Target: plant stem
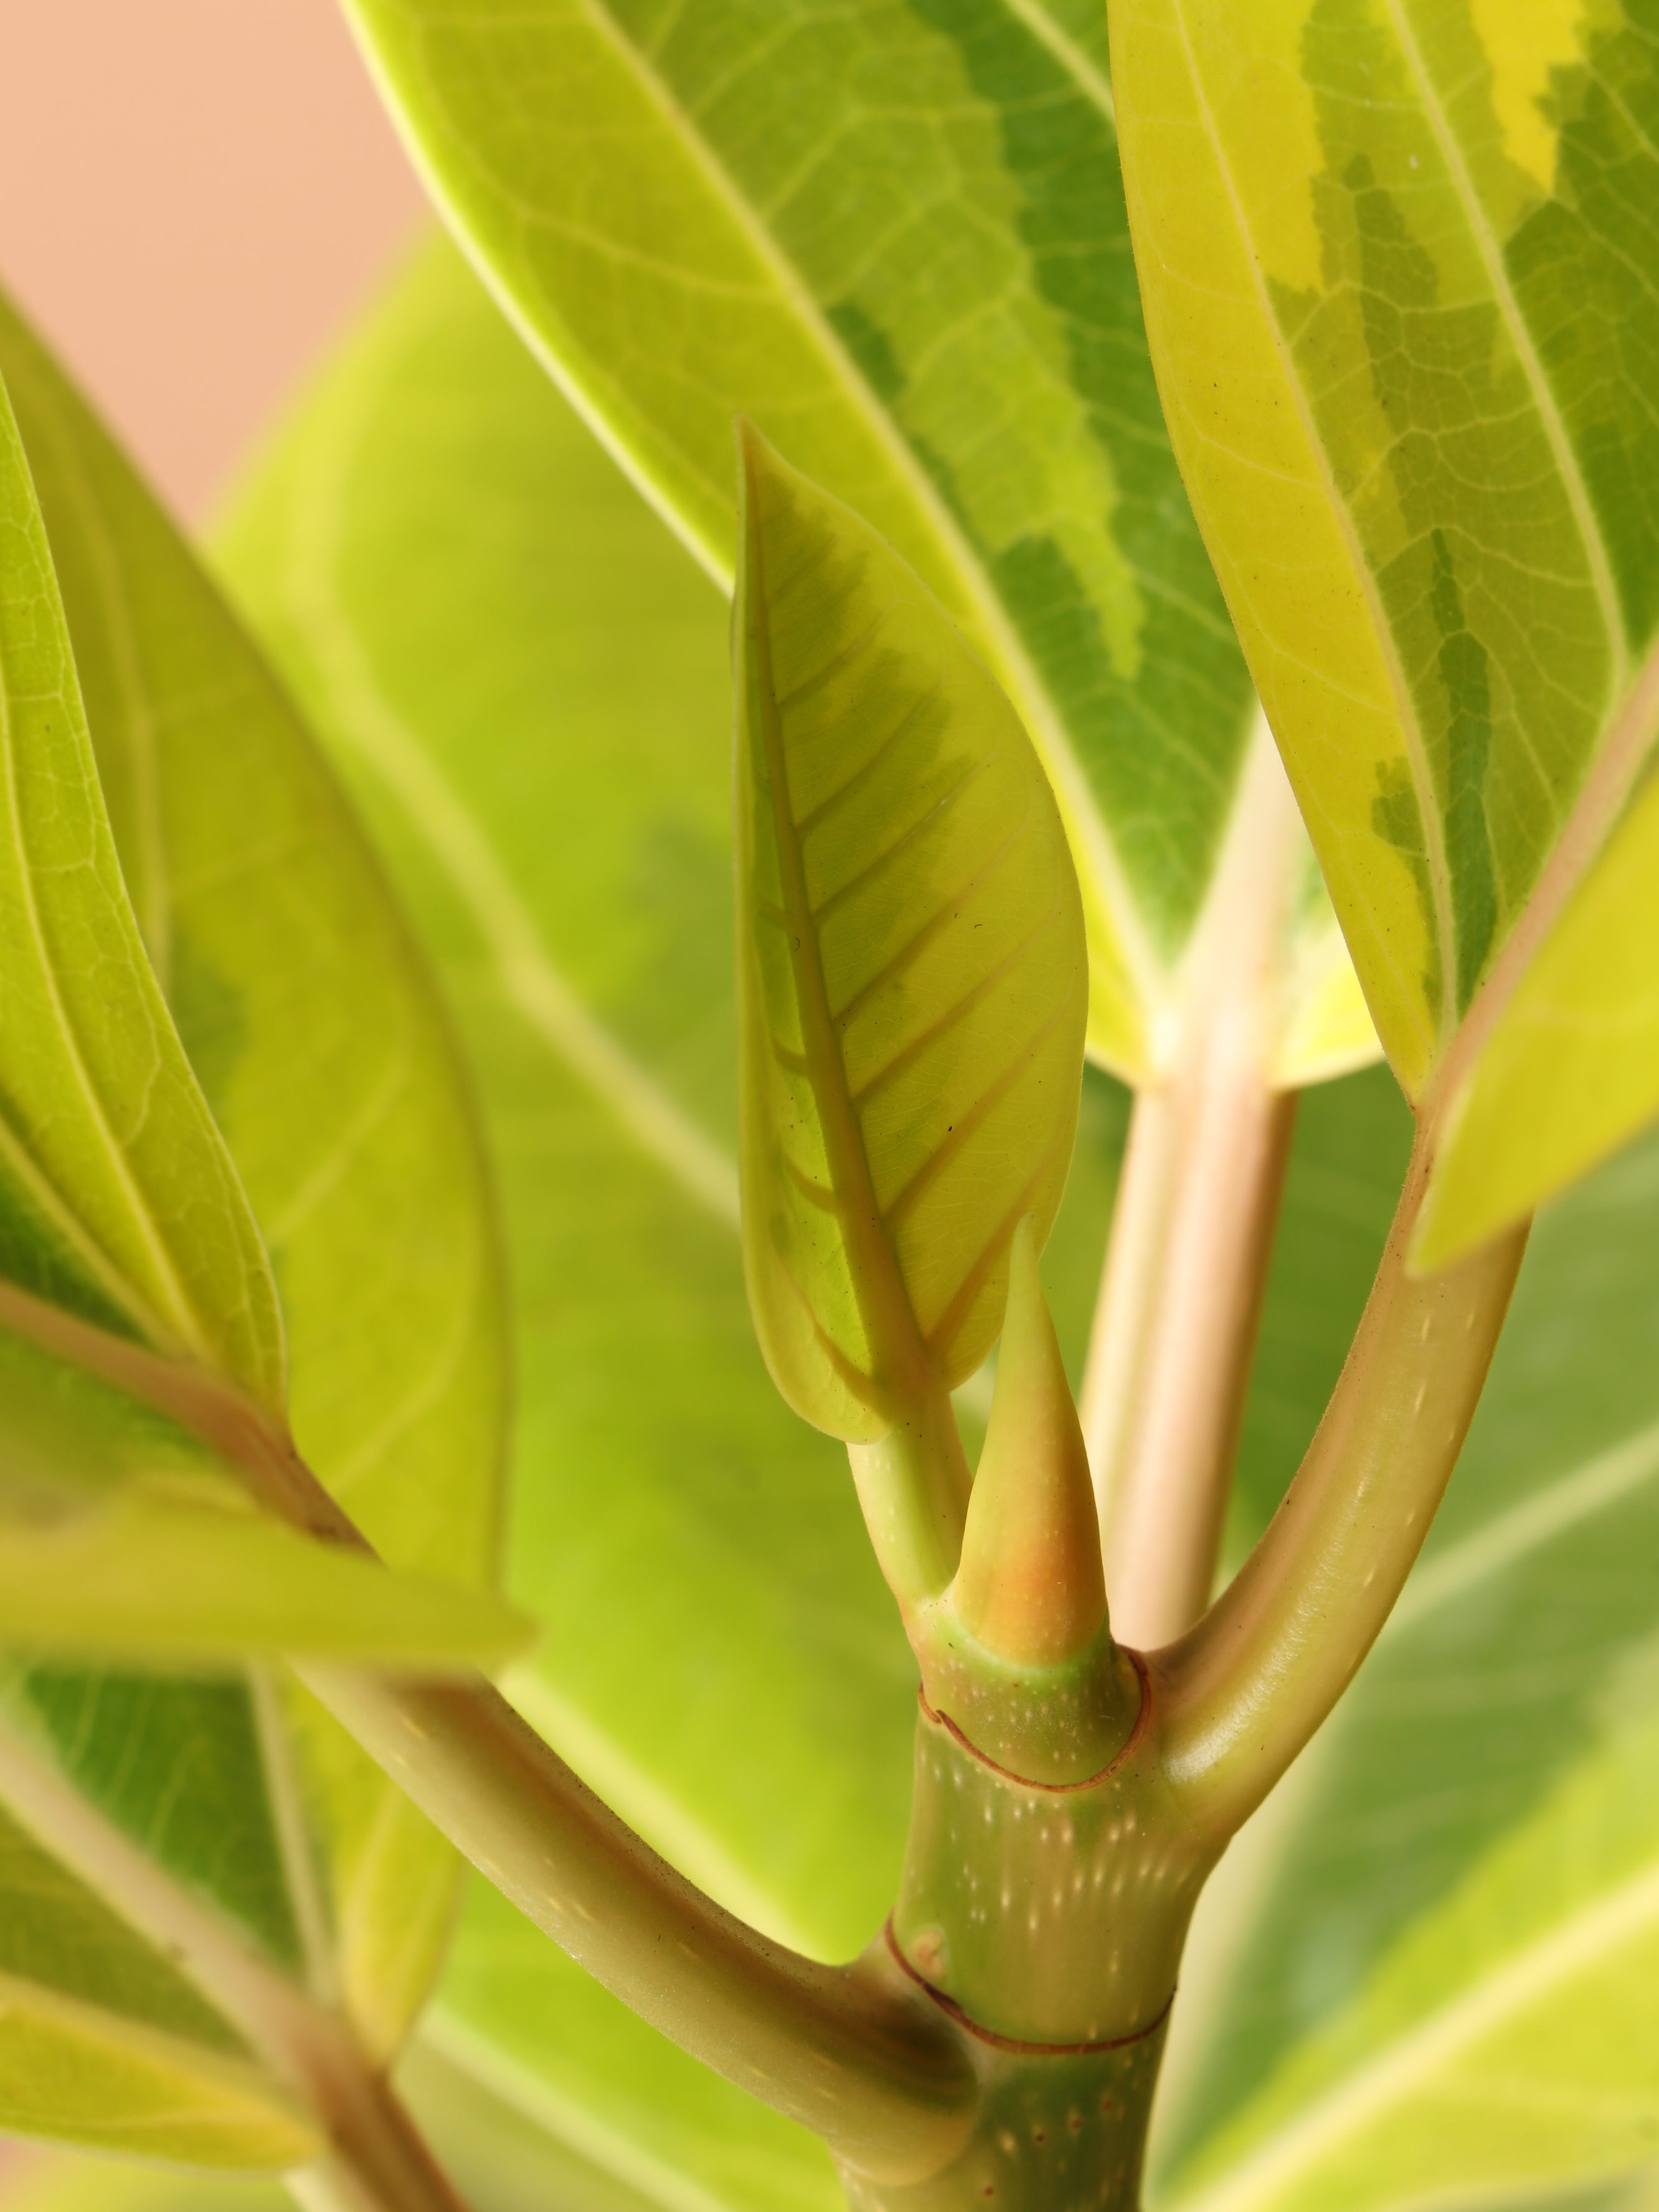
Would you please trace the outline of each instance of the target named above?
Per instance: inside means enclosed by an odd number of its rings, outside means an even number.
[[[1081,1412],[1097,1487],[1113,1634],[1135,1649],[1155,1649],[1180,1635],[1201,1614],[1211,1591],[1224,1518],[1230,1479],[1297,1097],[1267,1091],[1252,1054],[1233,1054],[1224,1032],[1167,1085],[1137,1096]]]
[[[767,1940],[717,1906],[656,1856],[599,1800],[482,1677],[421,1680],[313,1662],[296,1668],[309,1687],[439,1827],[529,1918],[642,2017],[746,2090],[817,2131],[841,2158],[883,2182],[925,2179],[957,2153],[970,2126],[975,2090],[971,2066],[951,2024],[877,1951],[849,1967],[823,1966]]]
[[[1231,1833],[1256,1807],[1327,1717],[1392,1611],[1431,1521],[1473,1417],[1508,1306],[1530,1224],[1524,1224],[1440,1273],[1419,1278],[1407,1273],[1405,1256],[1431,1164],[1432,1131],[1420,1133],[1379,1270],[1355,1340],[1323,1419],[1282,1506],[1233,1583],[1194,1630],[1154,1662],[1169,1774],[1198,1819],[1219,1834]]]
[[[889,1434],[870,1444],[849,1443],[848,1451],[858,1497],[878,1565],[908,1622],[915,1608],[941,1593],[955,1574],[960,1553],[971,1480],[952,1402],[940,1388],[912,1399]]]
[[[1249,750],[1226,844],[1182,969],[1180,1015],[1160,1079],[1136,1098],[1083,1393],[1081,1415],[1097,1491],[1114,1636],[1136,1649],[1154,1650],[1188,1629],[1207,1603],[1218,1556],[1236,1443],[1294,1120],[1296,1094],[1274,1090],[1270,1073],[1278,1041],[1280,947],[1296,853],[1296,810],[1264,723]]]
[[[362,2069],[342,2084],[350,2094],[337,2096],[330,2118],[333,2156],[316,2166],[302,2169],[287,2178],[290,2191],[309,2212],[466,2212],[466,2207],[428,2153],[401,2102],[382,2075]]]
[[[239,2031],[277,2083],[294,2093],[330,2144],[331,2166],[353,2181],[352,2203],[368,2212],[465,2212],[464,2205],[431,2159],[393,2092],[368,2063],[343,2021],[315,2004],[213,1911],[196,1899],[91,1804],[58,1769],[9,1728],[0,1724],[0,1796],[21,1825],[134,1928],[152,1941]]]

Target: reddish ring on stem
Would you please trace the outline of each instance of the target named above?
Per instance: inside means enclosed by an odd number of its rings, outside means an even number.
[[[923,1689],[918,1688],[918,1701],[923,1713],[948,1733],[972,1758],[998,1775],[1024,1788],[1055,1795],[1076,1793],[1095,1788],[1108,1778],[1126,1761],[1145,1735],[1152,1717],[1152,1692],[1149,1668],[1139,1652],[1120,1646],[1133,1665],[1139,1682],[1139,1699],[1135,1722],[1123,1744],[1105,1765],[1093,1775],[1074,1783],[1050,1783],[1025,1777],[996,1761],[976,1747],[949,1714],[932,1707]]]

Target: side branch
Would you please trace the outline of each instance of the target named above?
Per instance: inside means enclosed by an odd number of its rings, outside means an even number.
[[[879,1954],[846,1968],[824,1967],[767,1941],[716,1905],[663,1863],[566,1767],[481,1675],[430,1680],[318,1664],[295,1670],[441,1831],[537,1924],[642,2016],[743,2087],[813,2129],[848,2160],[883,2181],[922,2179],[949,2160],[968,2130],[975,2093],[971,2066],[953,2029]],[[144,1399],[185,1424],[240,1469],[262,1505],[313,1536],[373,1555],[372,1548],[271,1420],[217,1377],[120,1340],[0,1285],[0,1322]],[[367,2143],[381,2139],[383,2113],[352,2116],[349,2130]],[[959,1504],[947,1498],[940,1510],[959,1528]]]
[[[875,1949],[850,1967],[823,1966],[766,1939],[714,1904],[654,1854],[550,1750],[489,1684],[477,1677],[447,1680],[391,1678],[337,1666],[309,1663],[296,1669],[308,1686],[428,1817],[521,1911],[635,2012],[739,2086],[818,2132],[837,2154],[880,2181],[921,2180],[947,2162],[968,2134],[975,2093],[971,2065],[950,2024]]]
[[[1522,1224],[1441,1273],[1418,1278],[1407,1273],[1405,1256],[1431,1164],[1431,1134],[1420,1134],[1370,1297],[1326,1413],[1283,1504],[1234,1582],[1193,1630],[1152,1660],[1164,1717],[1168,1771],[1199,1821],[1223,1838],[1236,1830],[1277,1781],[1329,1713],[1389,1617],[1423,1541],[1468,1430],[1506,1312],[1530,1224]]]

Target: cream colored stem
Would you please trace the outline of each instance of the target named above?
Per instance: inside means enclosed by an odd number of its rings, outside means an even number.
[[[1179,1025],[1167,1046],[1165,1074],[1136,1099],[1080,1410],[1097,1491],[1113,1634],[1124,1644],[1152,1650],[1186,1631],[1204,1610],[1214,1576],[1237,1431],[1294,1119],[1295,1096],[1272,1089],[1279,948],[1296,848],[1295,806],[1263,726],[1248,755],[1226,847],[1182,972]]]
[[[1146,1650],[1171,1641],[1201,1615],[1211,1592],[1225,1512],[1231,1473],[1294,1115],[1297,1095],[1267,1091],[1251,1055],[1229,1066],[1224,1037],[1217,1054],[1179,1084],[1140,1094],[1136,1103],[1082,1416],[1097,1491],[1112,1630],[1120,1641]]]
[[[1167,1769],[1195,1818],[1219,1838],[1232,1833],[1269,1790],[1328,1714],[1391,1613],[1432,1519],[1472,1419],[1507,1309],[1526,1240],[1526,1224],[1437,1274],[1416,1279],[1404,1259],[1427,1178],[1431,1143],[1421,1135],[1370,1299],[1330,1404],[1283,1504],[1237,1577],[1194,1629],[1153,1662],[1155,1691],[1164,1724]]]
[[[811,2125],[847,2158],[887,2179],[912,2179],[945,2161],[969,2124],[974,2094],[972,2073],[940,2014],[882,1967],[825,1968],[769,1943],[714,1905],[660,1861],[565,1767],[481,1676],[440,1683],[313,1666],[302,1676],[439,1826],[538,1924],[653,2023],[762,2098]],[[268,1508],[315,1535],[368,1553],[372,1549],[273,1423],[210,1376],[158,1358],[0,1286],[0,1321],[162,1407],[239,1465]],[[296,2063],[321,2017],[289,1984],[222,1946],[213,1960],[252,1979],[214,1996],[225,2005],[258,1998],[273,2033],[295,2033]],[[967,1476],[948,1399],[935,1407],[945,1527],[928,1539],[951,1551],[951,1528],[958,1534]],[[366,2109],[352,2124],[365,2146],[381,2140],[380,2123]],[[338,2174],[328,2168],[300,2181],[324,2203]],[[440,2200],[411,2195],[398,2212],[437,2212]],[[135,1881],[149,1863],[128,1847],[123,1863]],[[356,2170],[336,2130],[337,2167]]]
[[[0,1283],[0,1326],[141,1399],[183,1425],[239,1468],[262,1504],[308,1533],[348,1545],[361,1545],[350,1522],[306,1470],[284,1426],[223,1378],[182,1356],[170,1358],[105,1330],[9,1284]]]

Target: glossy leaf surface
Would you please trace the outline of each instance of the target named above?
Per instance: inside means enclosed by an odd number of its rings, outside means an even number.
[[[744,537],[737,605],[738,997],[744,1252],[751,1306],[774,1379],[802,1417],[848,1440],[881,1436],[910,1402],[973,1374],[1000,1330],[1012,1237],[1022,1218],[1034,1216],[1040,1249],[1057,1209],[1073,1147],[1089,984],[1081,909],[1060,817],[1039,763],[1009,704],[916,578],[863,523],[792,469],[746,428],[739,438]]]
[[[1176,452],[1390,1057],[1413,1094],[1433,1080],[1464,1100],[1425,1212],[1418,1257],[1439,1263],[1583,1171],[1659,1105],[1659,1002],[1632,947],[1659,930],[1646,811],[1603,849],[1659,730],[1659,444],[1647,399],[1658,337],[1655,49],[1638,9],[1492,8],[1473,0],[1273,0],[1244,14],[1201,0],[1116,0],[1113,36],[1130,198],[1151,334]]]
[[[507,14],[421,0],[355,0],[350,13],[437,199],[529,342],[717,578],[735,574],[729,425],[744,413],[791,462],[862,516],[915,568],[1006,689],[1052,778],[1081,878],[1091,969],[1091,1050],[1130,1078],[1158,1062],[1189,985],[1181,960],[1225,836],[1255,702],[1164,441],[1144,340],[1117,166],[1113,104],[1097,21],[1015,0],[905,0],[898,5],[789,0],[760,12],[731,0],[536,0]],[[1376,1049],[1321,894],[1300,902],[1301,860],[1283,883],[1285,1022],[1271,1052],[1286,1080],[1355,1063]]]
[[[398,1565],[441,1578],[469,1611],[479,1601],[460,1588],[488,1576],[496,1520],[501,1362],[491,1223],[475,1142],[441,1017],[361,836],[294,714],[190,552],[20,319],[0,313],[0,356],[40,495],[118,846],[150,952],[281,1273],[293,1362],[292,1410],[301,1446]],[[234,1854],[207,1853],[189,1874],[217,1903],[250,1881],[263,1900],[252,1933],[283,1972],[301,1971],[295,1928],[316,1930],[371,2050],[394,2047],[430,1980],[453,1907],[454,1859],[333,1728],[296,1705],[291,1736],[271,1694],[232,1681],[197,1695],[61,1669],[26,1677],[26,1702],[45,1696],[63,1724],[56,1756],[86,1755],[76,1784],[96,1796],[100,1774],[120,1777],[122,1831],[164,1861],[176,1832],[238,1837]],[[158,1449],[200,1477],[188,1440],[106,1391],[98,1419],[138,1423],[138,1457]],[[3,1355],[9,1381],[51,1364],[9,1340]],[[85,1394],[95,1386],[58,1370],[46,1387]]]
[[[1659,2089],[1648,1998],[1659,1852],[1652,1793],[1651,1656],[1659,1607],[1651,1567],[1659,1487],[1659,1146],[1651,1139],[1558,1203],[1536,1227],[1492,1378],[1448,1498],[1395,1619],[1320,1741],[1229,1857],[1203,1910],[1184,1985],[1204,1996],[1185,2026],[1205,2049],[1178,2053],[1164,2154],[1172,2203],[1407,2205],[1453,2180],[1474,2191],[1594,2178],[1639,2161]]]

